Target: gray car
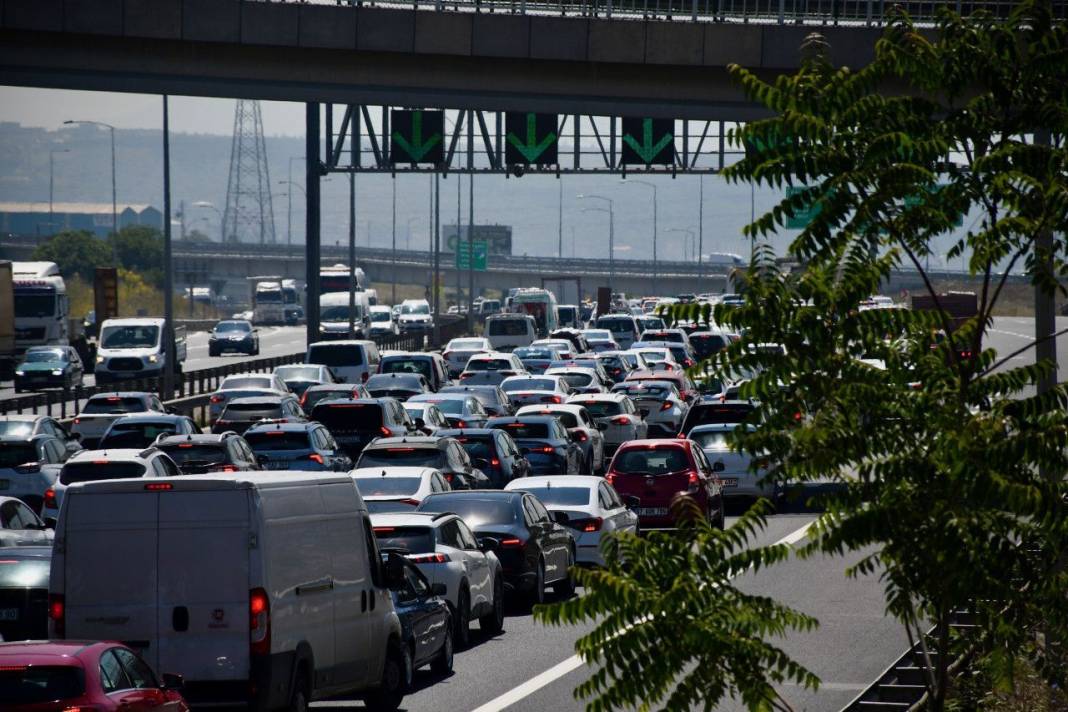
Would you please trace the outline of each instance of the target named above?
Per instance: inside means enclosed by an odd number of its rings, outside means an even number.
[[[769,474],[766,461],[762,458],[753,458],[750,454],[739,451],[730,444],[730,435],[736,428],[746,427],[753,431],[754,426],[737,423],[720,423],[695,426],[689,433],[689,438],[699,445],[721,480],[723,496],[728,499],[747,497],[773,497],[776,491],[774,479]],[[720,471],[717,463],[721,464],[723,469]]]

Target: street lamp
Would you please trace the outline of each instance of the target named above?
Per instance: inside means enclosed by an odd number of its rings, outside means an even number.
[[[609,213],[609,288],[612,289],[614,282],[614,246],[614,204],[612,200],[606,197],[598,195],[593,195],[579,194],[575,197],[580,200],[599,200],[607,203],[609,208],[587,208],[583,211],[597,211]]]
[[[105,127],[109,130],[110,134],[111,154],[111,174],[113,218],[112,227],[113,233],[118,233],[117,222],[117,202],[116,179],[115,127],[104,122],[87,120],[67,120],[62,123],[67,125],[78,124],[87,124]]]
[[[225,243],[225,237],[223,233],[224,229],[223,220],[223,216],[220,210],[212,203],[208,201],[194,201],[191,205],[191,207],[204,208],[214,211],[218,216],[220,224],[220,241]]]
[[[653,194],[653,279],[655,284],[658,276],[657,234],[658,230],[658,209],[657,186],[652,182],[634,179],[629,180],[621,179],[621,183],[627,184],[627,183],[640,185],[652,188]]]
[[[672,228],[666,231],[668,232],[677,233],[686,233],[689,237],[689,243],[684,242],[684,260],[692,259],[693,255],[696,251],[696,232],[692,226],[687,228]]]
[[[55,234],[54,211],[53,198],[54,200],[54,155],[58,153],[69,153],[71,149],[53,149],[49,151],[49,229],[53,235]]]
[[[287,255],[291,248],[292,224],[292,204],[291,195],[292,191],[290,190],[290,194],[287,203]],[[305,188],[299,184],[287,179],[286,181],[278,181],[278,185],[287,185],[298,188],[307,200],[307,194]],[[290,172],[292,167],[293,157],[290,160]]]

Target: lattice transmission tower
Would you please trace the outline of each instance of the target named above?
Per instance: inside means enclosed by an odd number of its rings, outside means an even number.
[[[238,242],[272,244],[276,242],[267,154],[264,141],[260,101],[238,100],[235,107],[234,124],[225,210],[223,217],[223,241],[228,242]]]

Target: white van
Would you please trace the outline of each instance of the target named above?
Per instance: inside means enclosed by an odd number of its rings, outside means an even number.
[[[381,358],[376,344],[369,340],[344,340],[342,341],[323,341],[310,344],[305,355],[305,363],[321,365],[329,367],[339,382],[355,384],[365,382],[372,374],[377,373]]]
[[[487,317],[485,324],[484,335],[489,341],[493,350],[509,352],[518,347],[528,346],[537,338],[535,321],[533,317],[527,314],[506,313]]]
[[[162,318],[117,318],[105,320],[100,328],[95,368],[96,385],[129,379],[161,377],[166,361],[166,351],[164,338],[166,321]],[[180,372],[182,363],[187,357],[186,330],[184,326],[174,327],[176,373]]]
[[[320,300],[320,335],[322,339],[344,339],[349,338],[350,298],[350,292],[332,292],[321,295]],[[367,292],[363,291],[352,293],[353,305],[352,316],[357,337],[363,337],[367,332],[370,326],[369,315],[369,301]]]
[[[154,669],[178,672],[186,679],[183,694],[191,704],[245,703],[253,710],[304,709],[309,700],[350,693],[366,694],[371,708],[394,709],[401,703],[404,659],[400,626],[386,583],[396,583],[397,567],[382,564],[362,498],[348,474],[273,472],[120,480],[80,483],[69,488],[58,522],[50,576],[50,634],[54,639],[119,640],[136,649]]]

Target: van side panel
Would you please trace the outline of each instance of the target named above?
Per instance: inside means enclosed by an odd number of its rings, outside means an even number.
[[[172,491],[159,494],[159,527],[158,619],[160,671],[181,673],[190,684],[248,680],[250,673],[249,624],[249,553],[252,540],[249,490],[224,491]]]
[[[340,684],[367,684],[372,661],[381,654],[373,648],[369,613],[370,597],[374,595],[362,522],[356,511],[363,508],[353,484],[328,484],[321,487],[329,518],[324,524],[326,529],[323,541],[329,546],[334,572],[334,626],[336,639],[337,679]]]
[[[66,498],[63,509],[62,545],[64,549],[64,590],[52,589],[65,595],[66,613],[66,635],[67,639],[120,640],[136,648],[155,671],[160,672],[157,621],[157,518],[159,493],[145,492],[101,495],[77,491]]]

